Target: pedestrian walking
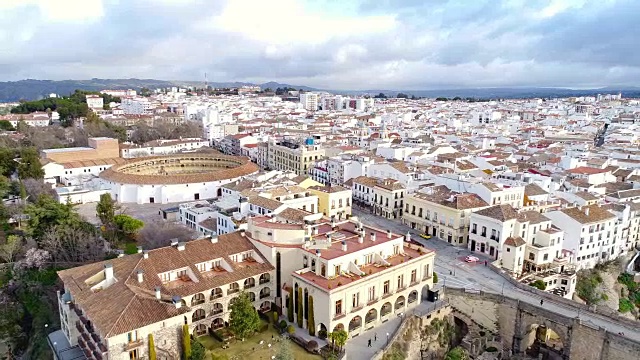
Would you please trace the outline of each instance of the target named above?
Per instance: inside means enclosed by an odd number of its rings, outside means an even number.
[[[540,306],[543,306],[544,301],[542,298],[540,301]]]
[[[374,336],[374,341],[377,341],[377,333],[375,333]]]
[[[487,260],[485,260],[484,263],[485,266],[487,266]]]
[[[368,347],[372,347],[372,342],[370,338],[368,341]]]

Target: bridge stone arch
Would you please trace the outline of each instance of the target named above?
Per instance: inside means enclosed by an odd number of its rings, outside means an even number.
[[[514,337],[512,342],[513,354],[523,354],[529,344],[530,336],[535,336],[536,329],[540,326],[544,326],[557,334],[563,345],[561,352],[563,359],[569,359],[571,348],[571,338],[573,322],[567,318],[543,309],[535,308],[531,305],[519,302],[514,327]]]

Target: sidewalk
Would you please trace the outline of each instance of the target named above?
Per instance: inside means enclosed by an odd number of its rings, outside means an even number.
[[[368,360],[372,358],[374,354],[386,346],[387,336],[387,332],[390,339],[401,324],[402,318],[396,316],[385,323],[379,326],[364,332],[354,338],[350,338],[345,345],[347,356],[349,360]],[[368,348],[368,342],[370,338],[372,342],[372,346]],[[377,333],[377,341],[374,341],[374,338]]]

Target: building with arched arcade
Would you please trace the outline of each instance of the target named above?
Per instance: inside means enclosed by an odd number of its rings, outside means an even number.
[[[276,268],[276,305],[282,308],[283,313],[287,313],[287,306],[293,306],[294,317],[303,314],[303,328],[314,327],[311,332],[322,338],[336,329],[344,329],[353,337],[368,329],[375,327],[422,302],[433,285],[433,274],[435,253],[407,242],[405,237],[382,229],[365,226],[354,218],[342,221],[321,219],[317,221],[296,222],[276,216],[269,217],[253,217],[248,220],[247,237]]]
[[[183,243],[175,242],[170,246],[96,263],[61,271],[59,275],[64,284],[64,292],[59,294],[61,328],[72,347],[78,346],[87,359],[111,359],[118,360],[143,359],[148,357],[149,335],[153,336],[157,354],[164,358],[180,359],[180,346],[182,327],[186,324],[193,335],[198,336],[228,325],[231,304],[243,290],[247,294],[258,311],[271,311],[274,300],[274,268],[241,232],[234,233]]]

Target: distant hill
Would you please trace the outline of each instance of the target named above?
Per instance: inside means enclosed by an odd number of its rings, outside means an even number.
[[[398,93],[402,93],[419,97],[435,98],[439,97],[454,98],[454,97],[484,99],[503,99],[526,98],[555,98],[577,96],[584,96],[600,94],[612,94],[620,92],[626,97],[640,97],[640,88],[636,87],[611,87],[592,89],[545,88],[529,87],[521,88],[478,88],[456,89],[426,90],[378,90],[342,91],[342,93],[351,94],[364,94],[375,95],[382,93],[390,97],[396,96]]]
[[[63,80],[59,81],[30,79],[11,82],[0,82],[0,102],[12,102],[22,100],[37,100],[48,96],[52,93],[60,95],[67,95],[78,89],[93,91],[97,91],[105,89],[134,89],[138,90],[144,87],[151,89],[162,88],[174,86],[203,86],[203,82],[189,81],[170,81],[150,79],[98,79],[94,78],[89,80]],[[311,91],[316,90],[309,87],[284,84],[273,82],[264,83],[259,85],[263,88],[271,88],[274,90],[279,87],[287,87]],[[210,82],[210,86],[219,88],[228,87],[237,87],[254,84],[242,82]]]
[[[29,79],[12,82],[0,82],[0,102],[12,102],[22,100],[35,100],[47,97],[52,93],[63,95],[67,95],[78,89],[93,91],[108,89],[134,89],[138,90],[144,87],[151,89],[162,88],[174,86],[203,86],[203,82],[191,81],[172,81],[149,79],[94,79],[87,80],[66,80],[58,81]],[[401,92],[411,96],[435,98],[440,97],[454,98],[453,97],[486,99],[507,98],[545,98],[579,96],[621,92],[626,97],[640,97],[640,87],[608,87],[596,89],[577,89],[555,88],[525,87],[512,87],[510,88],[479,88],[427,90],[326,90],[337,94],[354,95],[375,95],[382,93],[388,96],[394,96]],[[274,90],[285,87],[309,91],[318,91],[318,89],[302,85],[293,85],[274,82],[259,84],[263,89],[270,88]],[[237,87],[256,84],[242,82],[209,82],[210,86],[219,88],[230,87]]]

